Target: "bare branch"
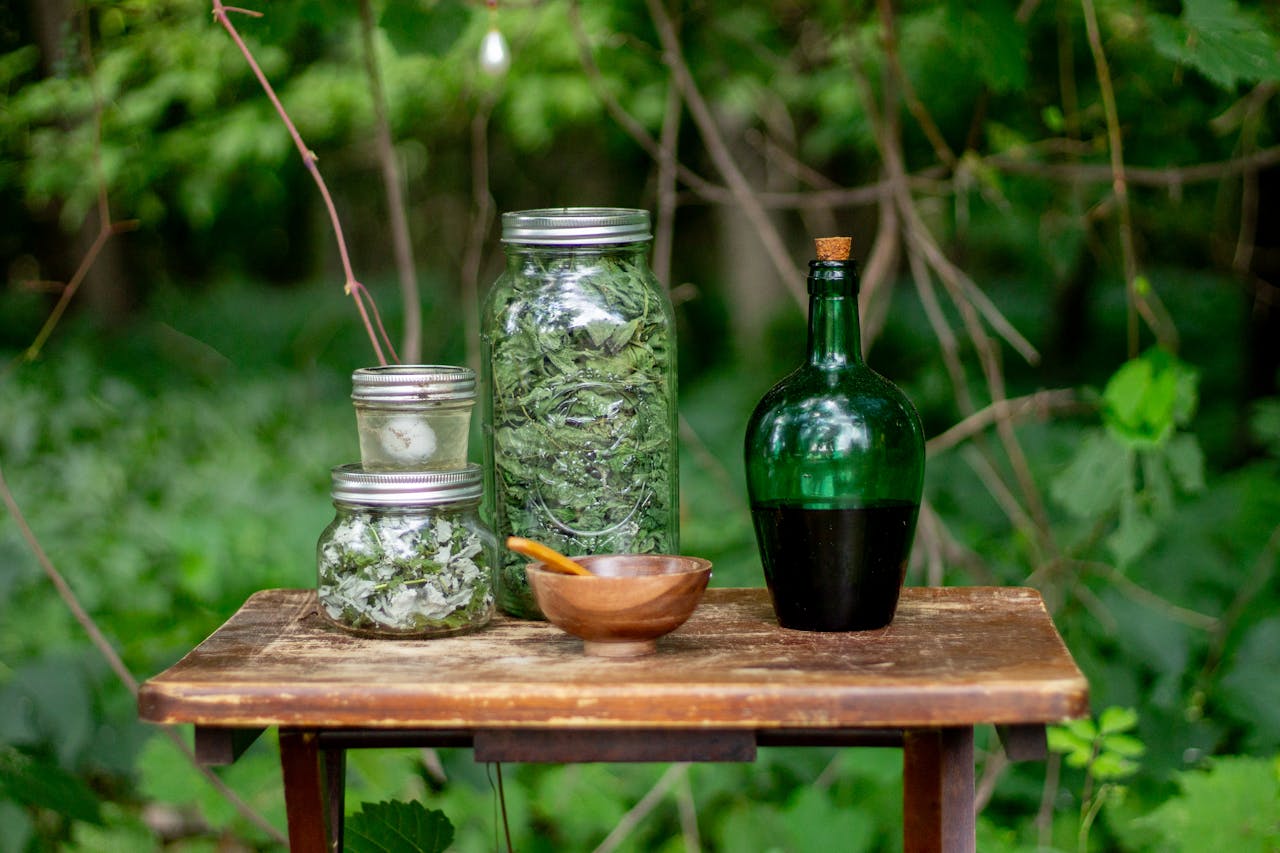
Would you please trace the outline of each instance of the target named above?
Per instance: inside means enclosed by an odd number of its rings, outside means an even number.
[[[976,447],[969,445],[962,450],[963,457],[1005,514],[1013,527],[1021,529],[1033,540],[1037,539],[1037,525],[1022,507],[997,472],[994,467]]]
[[[618,847],[665,796],[668,790],[687,775],[689,767],[688,763],[677,763],[671,765],[644,796],[622,817],[614,828],[602,842],[595,849],[594,853],[609,853]]]
[[[652,137],[641,123],[626,111],[608,89],[593,55],[589,38],[582,24],[578,0],[572,0],[569,5],[569,18],[578,44],[581,64],[596,94],[606,110],[628,136],[650,155],[655,162],[661,163],[664,155],[661,144]],[[701,196],[708,199],[719,197],[727,200],[731,198],[730,191],[714,184],[696,173],[677,160],[673,165],[680,180]]]
[[[737,203],[754,227],[779,277],[800,306],[805,308],[808,299],[801,272],[792,262],[780,235],[726,145],[709,107],[703,98],[683,57],[679,37],[662,0],[645,0],[664,51],[663,57],[683,95],[691,116],[702,137],[708,153],[726,181]]]
[[[465,318],[468,364],[474,369],[479,369],[479,314],[480,272],[487,237],[494,221],[495,206],[490,187],[488,136],[489,123],[495,102],[491,95],[481,98],[470,125],[471,151],[472,216],[464,250],[462,268],[462,299]]]
[[[1125,163],[1123,159],[1123,143],[1115,97],[1110,71],[1103,47],[1093,0],[1081,0],[1088,40],[1102,97],[1106,121],[1112,178],[1112,186],[1118,207],[1121,250],[1126,286],[1128,310],[1127,332],[1129,357],[1137,357],[1139,350],[1138,316],[1142,313],[1161,342],[1176,347],[1176,334],[1171,327],[1154,321],[1154,314],[1140,311],[1140,306],[1149,301],[1146,292],[1139,286],[1137,261]]]
[[[353,272],[343,230],[333,201],[327,186],[316,164],[316,155],[306,145],[263,71],[230,19],[227,12],[234,11],[250,15],[249,10],[226,6],[219,0],[212,0],[214,17],[228,33],[250,67],[283,123],[321,195],[333,229],[345,278],[344,292],[353,296],[379,363],[385,365],[387,360],[382,347],[383,342],[394,358],[394,349],[384,330],[380,341],[359,292],[363,289]]]
[[[939,160],[950,169],[954,170],[958,164],[958,159],[946,142],[929,112],[917,95],[901,64],[897,48],[895,18],[892,6],[892,0],[877,0],[877,6],[884,31],[883,43],[891,74],[893,74],[897,83],[901,85],[904,98],[910,111],[933,148]]]
[[[668,290],[674,285],[671,281],[671,260],[675,234],[675,219],[679,201],[677,189],[678,161],[677,153],[683,103],[678,88],[673,82],[668,82],[658,162],[657,187],[657,212],[654,231],[653,265],[655,276]]]
[[[401,180],[387,112],[386,99],[378,64],[375,43],[375,24],[370,0],[359,0],[363,54],[374,113],[375,144],[383,181],[394,256],[400,284],[404,318],[403,339],[401,349],[408,363],[417,363],[421,360],[422,342],[422,322],[415,263]]]
[[[1035,416],[1043,418],[1058,412],[1080,409],[1082,405],[1074,389],[1047,390],[1021,397],[997,401],[973,413],[927,442],[926,451],[931,457],[957,445],[999,422],[1016,420],[1026,417]]]
[[[133,229],[138,224],[134,221],[113,223],[108,220],[103,220],[98,233],[71,278],[62,289],[59,299],[42,326],[33,342],[25,351],[23,357],[28,362],[37,358],[71,302],[106,243],[114,235]]]
[[[884,327],[901,254],[900,226],[896,206],[890,202],[879,205],[876,236],[863,267],[859,290],[860,315],[862,319],[861,343],[864,356],[868,353]]]
[[[17,526],[20,534],[31,550],[41,568],[77,622],[86,633],[93,645],[103,657],[110,668],[127,688],[136,695],[140,685],[125,665],[117,652],[84,608],[64,577],[53,564],[23,514],[14,497],[0,467],[0,497]]]
[[[139,690],[139,683],[129,670],[116,650],[80,602],[70,585],[48,556],[16,501],[0,467],[0,498],[44,573],[76,621],[89,637],[90,642],[106,661],[111,670],[132,695],[136,696]],[[160,731],[178,747],[193,767],[230,802],[238,812],[280,843],[286,843],[285,837],[207,768],[199,765],[194,754],[175,729],[161,726]]]

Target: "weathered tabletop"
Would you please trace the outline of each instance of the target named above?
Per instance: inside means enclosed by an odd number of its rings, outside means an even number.
[[[710,589],[689,622],[659,642],[657,655],[630,660],[585,657],[580,642],[548,624],[499,617],[482,632],[425,641],[367,640],[338,631],[320,617],[314,591],[273,589],[256,594],[220,629],[170,669],[143,684],[138,696],[141,718],[158,723],[195,723],[197,756],[206,763],[229,763],[263,727],[278,726],[291,851],[309,853],[342,849],[345,750],[367,746],[438,745],[471,747],[477,761],[752,761],[759,745],[902,746],[903,754],[904,850],[910,853],[976,853],[973,726],[995,723],[1011,760],[1044,754],[1044,724],[1088,714],[1087,687],[1035,590],[1015,588],[907,588],[892,626],[875,632],[818,634],[779,628],[764,589]]]
[[[746,729],[910,728],[1055,722],[1088,714],[1087,684],[1058,635],[1037,591],[1023,588],[906,588],[892,626],[874,632],[820,634],[779,628],[764,589],[711,589],[687,624],[660,641],[656,656],[619,661],[583,656],[580,642],[550,625],[499,617],[481,632],[426,641],[364,639],[336,631],[319,616],[313,590],[268,590],[256,594],[223,626],[176,665],[144,684],[139,697],[140,716],[146,721],[220,727],[405,728]]]

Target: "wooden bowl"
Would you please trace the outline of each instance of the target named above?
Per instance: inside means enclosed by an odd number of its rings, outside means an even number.
[[[537,604],[550,622],[571,635],[582,638],[586,655],[606,657],[636,657],[655,653],[657,639],[681,626],[695,610],[709,582],[712,562],[702,558],[666,555],[596,555],[573,558],[594,573],[592,577],[561,574],[545,568],[543,562],[530,563],[526,570]]]

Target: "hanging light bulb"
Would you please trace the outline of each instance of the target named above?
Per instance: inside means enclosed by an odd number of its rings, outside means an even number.
[[[490,26],[481,43],[479,55],[479,63],[483,72],[495,77],[503,75],[510,67],[511,59],[509,47],[497,24],[498,0],[487,0],[490,18]]]
[[[482,40],[479,55],[479,61],[482,71],[494,77],[503,75],[510,68],[511,58],[509,48],[505,38],[496,26],[492,26]]]

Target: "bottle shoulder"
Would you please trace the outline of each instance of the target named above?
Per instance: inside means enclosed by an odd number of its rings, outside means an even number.
[[[752,421],[788,419],[804,419],[838,411],[862,414],[867,417],[897,417],[912,422],[919,431],[919,417],[914,406],[904,392],[888,379],[864,364],[847,365],[837,369],[821,368],[806,364],[799,367],[781,380],[762,397],[753,414]]]

